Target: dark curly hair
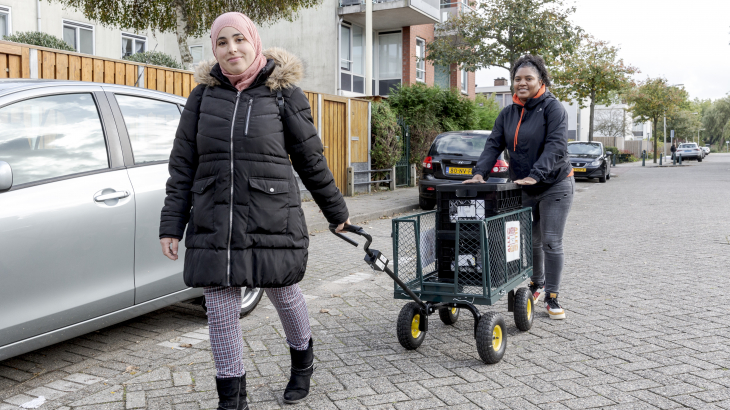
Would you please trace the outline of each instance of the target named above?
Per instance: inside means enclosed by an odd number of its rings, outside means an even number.
[[[518,59],[513,65],[511,72],[511,79],[513,83],[517,70],[523,67],[529,67],[536,71],[540,80],[542,80],[546,87],[551,87],[550,75],[543,58],[537,55],[526,54]]]

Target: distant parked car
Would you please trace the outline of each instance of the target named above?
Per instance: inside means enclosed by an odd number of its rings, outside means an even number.
[[[0,360],[78,336],[178,302],[202,297],[202,290],[185,287],[182,274],[185,249],[180,242],[180,261],[172,262],[162,254],[158,233],[168,174],[168,160],[185,99],[171,94],[118,85],[64,81],[0,80],[0,284]],[[244,294],[243,312],[252,310],[260,298],[260,289],[249,289]]]
[[[675,154],[682,157],[682,161],[692,159],[701,162],[704,157],[704,152],[700,148],[697,143],[692,142],[690,143],[683,143],[679,145]]]
[[[711,151],[710,147],[702,146],[704,147],[700,147],[703,151],[705,156],[709,155]]]
[[[598,178],[600,183],[604,183],[611,177],[610,170],[610,158],[611,152],[605,152],[602,142],[588,142],[576,141],[568,143],[568,151],[575,178],[587,178],[589,179]]]
[[[422,162],[422,174],[419,183],[419,206],[425,210],[432,210],[436,205],[436,197],[435,186],[440,184],[460,182],[471,178],[473,169],[483,150],[491,131],[456,131],[441,134],[437,136],[429,150],[428,155]],[[505,150],[500,156],[489,175],[490,178],[499,178],[499,182],[507,182],[509,175],[508,155]]]

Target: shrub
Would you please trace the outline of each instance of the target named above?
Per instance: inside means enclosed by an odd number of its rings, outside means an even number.
[[[55,36],[46,33],[35,31],[31,31],[27,32],[19,32],[12,35],[3,36],[3,40],[20,43],[55,49],[59,50],[75,52],[76,50],[63,40]]]
[[[182,69],[182,65],[175,60],[174,57],[159,51],[148,51],[146,52],[138,53],[123,57],[122,59],[136,62],[166,67],[178,69]]]
[[[609,151],[611,152],[613,156],[618,156],[619,152],[619,151],[617,147],[607,146],[606,145],[605,149],[608,153]]]
[[[479,93],[474,101],[476,114],[476,122],[472,128],[478,130],[492,130],[497,117],[501,110],[499,104],[493,96],[489,98]]]
[[[397,121],[396,115],[386,102],[376,102],[372,104],[371,121],[372,136],[371,159],[371,165],[373,169],[385,169],[393,167],[400,158],[402,154],[402,147],[401,128]],[[374,179],[379,180],[384,177],[378,173]]]

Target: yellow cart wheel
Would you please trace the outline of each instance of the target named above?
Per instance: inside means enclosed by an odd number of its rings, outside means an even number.
[[[515,291],[514,306],[514,319],[516,327],[521,331],[527,331],[531,328],[533,321],[535,309],[534,300],[533,296],[528,288],[520,288]]]
[[[420,346],[425,338],[425,332],[420,330],[421,322],[428,318],[422,317],[420,307],[416,302],[411,302],[403,306],[399,315],[397,323],[397,334],[399,342],[405,349],[414,350]]]
[[[439,316],[442,322],[447,325],[452,325],[456,323],[459,317],[460,309],[455,307],[453,308],[443,308],[439,309]]]
[[[487,364],[491,364],[498,363],[504,355],[507,343],[507,336],[505,322],[500,314],[492,312],[488,312],[480,318],[476,332],[476,343],[478,352],[481,359]]]

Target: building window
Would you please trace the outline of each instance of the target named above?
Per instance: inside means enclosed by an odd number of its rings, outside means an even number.
[[[416,37],[416,56],[417,60],[416,65],[416,77],[417,81],[425,82],[425,40]]]
[[[344,91],[359,93],[363,95],[365,91],[364,82],[364,29],[358,26],[342,25],[341,28],[340,48],[341,70],[341,81],[340,88]]]
[[[203,46],[190,46],[189,49],[191,55],[193,59],[193,65],[197,64],[203,60]]]
[[[141,53],[146,51],[146,45],[147,41],[146,37],[130,34],[122,33],[122,57],[130,56],[137,53]]]
[[[4,38],[3,37],[11,34],[11,11],[9,7],[0,6],[0,39]]]
[[[461,91],[464,93],[468,93],[468,71],[464,70],[462,70],[461,75]]]
[[[79,23],[67,20],[63,20],[63,39],[79,53],[94,54],[94,26],[82,23]]]
[[[378,78],[378,95],[389,95],[391,89],[401,83],[402,77],[402,31],[398,32],[379,33],[378,62],[379,73]]]

